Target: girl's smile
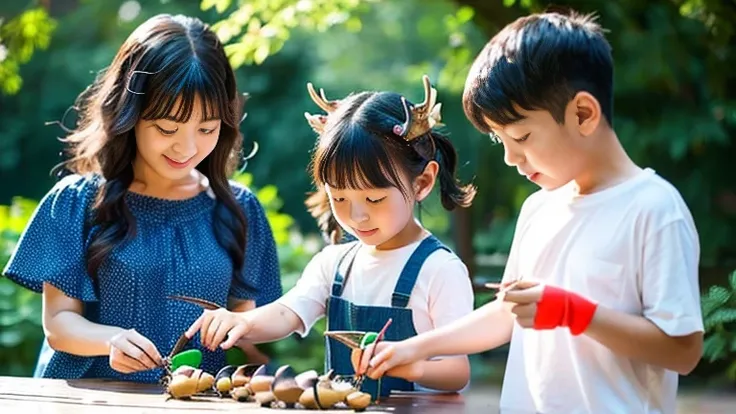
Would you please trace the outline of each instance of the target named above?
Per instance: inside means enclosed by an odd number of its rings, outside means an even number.
[[[378,232],[378,228],[376,228],[369,230],[365,230],[355,229],[356,228],[352,229],[361,237],[369,237],[377,233]]]
[[[178,162],[165,155],[163,155],[169,165],[173,168],[178,169],[182,169],[187,167],[190,163],[193,157],[186,160],[186,161],[182,162]]]

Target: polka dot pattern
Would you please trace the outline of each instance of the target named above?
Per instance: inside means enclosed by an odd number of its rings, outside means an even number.
[[[168,354],[180,336],[203,311],[196,305],[168,299],[169,295],[184,295],[208,300],[226,306],[228,296],[255,300],[258,306],[274,301],[282,294],[276,246],[263,209],[253,193],[235,182],[231,187],[247,218],[248,227],[245,264],[242,271],[233,277],[231,260],[226,251],[218,243],[213,230],[214,198],[207,191],[187,200],[168,200],[132,193],[126,194],[126,201],[136,220],[136,236],[116,247],[101,267],[94,282],[87,273],[85,256],[92,229],[86,228],[86,219],[99,187],[100,180],[93,176],[70,175],[61,180],[42,200],[21,238],[4,272],[8,279],[40,293],[44,282],[52,284],[69,296],[84,301],[84,317],[96,323],[134,329],[153,342],[162,355]],[[124,375],[110,368],[107,356],[81,357],[51,350],[45,342],[39,360],[38,375],[49,378],[102,378],[143,382],[157,382],[161,375],[160,369]],[[186,348],[200,348],[204,354],[202,368],[214,373],[226,363],[223,350],[212,352],[201,347],[198,334]]]

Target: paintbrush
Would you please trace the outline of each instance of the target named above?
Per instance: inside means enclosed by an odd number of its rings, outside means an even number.
[[[375,354],[375,351],[378,344],[383,338],[386,331],[393,321],[390,317],[381,330],[378,334],[374,342],[373,343],[373,347],[371,351],[370,358],[371,360]],[[359,390],[362,384],[365,374],[360,374],[357,379],[356,383],[355,388]],[[362,362],[364,352],[366,348],[362,348],[360,355],[360,361]]]

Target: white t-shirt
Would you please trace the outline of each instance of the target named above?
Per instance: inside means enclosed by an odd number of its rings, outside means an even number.
[[[432,253],[423,264],[408,303],[408,308],[412,310],[415,330],[420,333],[448,324],[473,311],[473,292],[466,265],[454,254],[440,249]],[[359,305],[391,306],[392,294],[401,272],[409,258],[421,242],[417,242],[392,250],[379,250],[367,245],[360,246],[341,298]],[[351,244],[327,246],[312,259],[306,267],[296,285],[277,301],[296,313],[304,324],[305,330],[299,334],[306,336],[314,323],[325,315],[327,301],[330,296],[337,262],[345,253]]]
[[[690,212],[676,189],[650,169],[645,169],[635,177],[616,186],[588,195],[574,195],[572,183],[553,191],[539,191],[528,198],[521,210],[504,279],[535,278],[580,294],[608,308],[646,317],[670,336],[686,335],[703,330],[698,284],[699,240]],[[644,363],[618,356],[598,342],[585,335],[572,336],[567,328],[535,331],[515,324],[513,331],[500,404],[502,414],[567,414],[588,413],[655,414],[676,412],[677,373]]]

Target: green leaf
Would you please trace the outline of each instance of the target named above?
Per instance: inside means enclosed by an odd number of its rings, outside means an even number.
[[[723,325],[721,324],[736,322],[736,309],[722,309],[724,308],[715,310],[707,319],[706,317],[704,322],[706,330],[709,330],[713,328],[718,325]]]
[[[217,2],[217,0],[202,0],[200,4],[200,7],[202,11],[206,11],[215,6]]]
[[[736,291],[736,270],[735,270],[730,274],[729,279],[729,283],[731,288],[735,293]]]
[[[253,55],[254,62],[258,65],[264,62],[270,53],[270,42],[264,40],[258,47],[255,51]]]
[[[258,191],[256,195],[261,204],[265,206],[270,206],[277,201],[278,190],[274,185],[265,186]]]
[[[516,1],[514,0],[503,0],[503,3],[504,7],[512,7],[514,5]]]
[[[464,6],[457,10],[456,17],[457,21],[459,24],[463,24],[469,21],[473,18],[474,14],[474,9],[470,7],[466,6]]]
[[[711,363],[719,359],[723,356],[728,345],[726,338],[722,335],[715,334],[710,336],[704,340],[703,345],[703,356],[707,358]]]
[[[703,297],[702,302],[703,312],[704,316],[708,316],[717,309],[728,303],[732,295],[727,289],[721,286],[711,286],[707,294]]]
[[[234,175],[232,179],[236,182],[248,188],[252,187],[253,178],[252,174],[245,172],[239,172],[235,174]]]

